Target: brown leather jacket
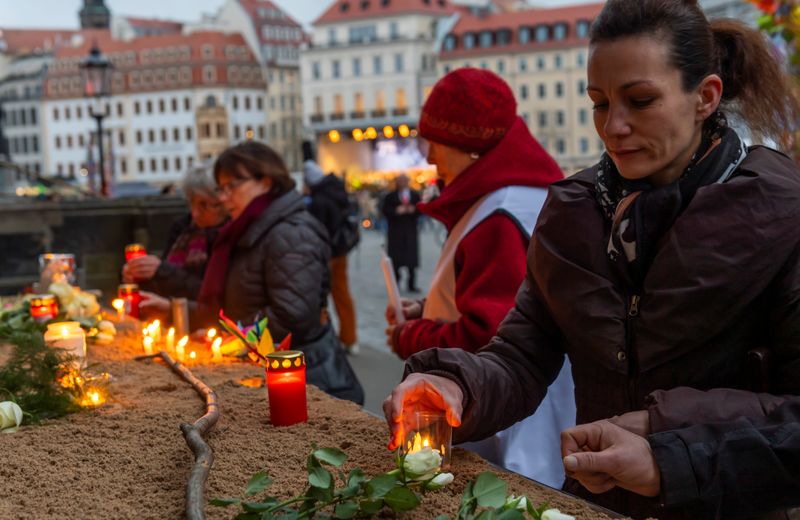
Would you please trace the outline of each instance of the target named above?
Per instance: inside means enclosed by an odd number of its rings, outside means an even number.
[[[605,255],[610,228],[595,200],[595,167],[552,185],[528,252],[528,272],[515,303],[488,346],[476,355],[457,349],[437,349],[419,353],[408,361],[407,372],[432,372],[455,379],[465,392],[463,424],[453,435],[456,442],[485,438],[532,413],[557,375],[566,353],[572,364],[579,424],[649,408],[653,433],[702,423],[768,413],[788,398],[748,392],[745,364],[747,353],[756,346],[769,349],[773,362],[769,376],[772,394],[800,395],[800,174],[788,157],[763,147],[754,147],[729,182],[702,187],[663,238],[640,292],[625,286]],[[659,502],[617,489],[595,496],[574,482],[568,482],[566,488],[606,507],[635,517],[702,518],[689,508],[663,507]]]

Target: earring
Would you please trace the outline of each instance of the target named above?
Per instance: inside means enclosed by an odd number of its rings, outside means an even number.
[[[473,152],[471,153],[470,154],[470,158],[474,160],[476,160],[480,158],[480,156],[478,153],[474,152]]]

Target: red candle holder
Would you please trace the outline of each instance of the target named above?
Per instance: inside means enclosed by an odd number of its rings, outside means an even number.
[[[132,259],[146,256],[147,252],[145,246],[139,243],[135,243],[125,246],[125,256],[126,262],[130,262]]]
[[[30,300],[30,312],[32,317],[39,323],[43,323],[55,318],[58,314],[59,311],[56,297],[51,294],[42,294],[36,295]]]
[[[277,351],[267,355],[268,365],[266,371],[271,423],[275,426],[286,426],[307,421],[306,384],[306,368],[304,354],[299,351]]]
[[[125,303],[124,310],[126,315],[139,320],[140,316],[139,305],[142,299],[139,288],[137,284],[123,284],[118,286],[118,298],[122,299]]]

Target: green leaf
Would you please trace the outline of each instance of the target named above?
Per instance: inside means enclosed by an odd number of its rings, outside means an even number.
[[[395,511],[399,512],[408,511],[415,508],[420,504],[420,500],[414,492],[405,487],[396,487],[387,493],[384,499],[387,505]]]
[[[378,498],[382,498],[390,491],[395,488],[398,484],[397,478],[394,475],[384,474],[373,478],[366,484],[366,493],[368,497],[373,499]]]
[[[313,456],[319,461],[338,467],[342,465],[347,459],[347,455],[342,451],[336,448],[322,448],[314,451]]]
[[[341,519],[349,519],[355,516],[358,511],[359,507],[357,503],[353,502],[343,502],[336,505],[334,512],[334,518]]]
[[[241,505],[243,509],[247,512],[261,513],[266,511],[270,509],[276,505],[278,501],[274,499],[264,502],[243,502]]]
[[[365,516],[370,516],[374,515],[384,507],[384,501],[379,499],[380,500],[362,500],[359,505],[360,507],[360,512]]]
[[[451,520],[445,515],[439,515],[434,519],[437,520]]]
[[[477,507],[477,503],[475,500],[473,492],[474,482],[470,481],[467,485],[463,494],[461,503],[457,517],[457,519],[465,518],[473,513]]]
[[[240,503],[240,499],[232,498],[216,498],[209,501],[209,505],[220,507],[227,507],[231,505],[238,504]]]
[[[244,513],[239,513],[235,518],[234,516],[234,520],[260,520],[261,517],[262,516],[256,513],[242,512]]]
[[[483,472],[477,478],[474,485],[473,492],[479,506],[498,508],[502,507],[505,501],[507,490],[507,484],[498,478],[491,472]]]
[[[332,481],[332,477],[329,471],[321,467],[314,467],[309,469],[308,478],[309,483],[314,487],[319,488],[327,489],[331,485]]]
[[[547,501],[542,504],[537,508],[533,506],[529,499],[527,502],[527,511],[530,516],[536,520],[540,520],[542,515],[544,511],[548,509],[549,501]]]
[[[523,513],[517,509],[507,509],[509,510],[504,510],[495,516],[495,520],[524,520],[525,517]]]
[[[495,520],[497,516],[496,511],[493,509],[483,510],[477,517],[476,520]]]
[[[309,492],[307,494],[316,500],[325,503],[331,502],[334,498],[333,489],[333,485],[326,488],[311,487]]]
[[[367,477],[361,469],[357,468],[352,470],[351,470],[347,478],[347,486],[356,486],[366,481]]]
[[[246,496],[253,496],[259,493],[265,489],[272,484],[272,481],[265,472],[261,471],[254,474],[251,478],[247,485],[245,493]]]

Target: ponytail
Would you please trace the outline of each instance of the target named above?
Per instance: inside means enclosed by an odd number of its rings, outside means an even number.
[[[725,111],[738,115],[747,124],[756,139],[773,139],[786,149],[790,145],[792,132],[800,107],[794,86],[788,76],[781,68],[764,36],[759,32],[736,20],[730,19],[719,19],[711,22],[710,27],[713,35],[716,59],[716,70],[723,82],[722,105]]]

